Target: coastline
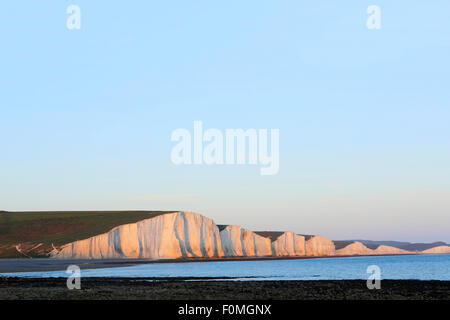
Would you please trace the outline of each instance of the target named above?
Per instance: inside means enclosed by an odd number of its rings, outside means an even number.
[[[286,260],[326,259],[327,258],[371,257],[390,256],[420,255],[420,253],[412,253],[410,254],[394,254],[372,255],[352,255],[330,256],[309,256],[263,257],[241,257],[219,258],[199,258],[177,259],[161,259],[155,260],[133,259],[65,259],[43,258],[16,258],[10,259],[6,258],[0,259],[0,273],[44,272],[47,271],[58,271],[67,269],[67,266],[74,264],[78,265],[82,269],[92,269],[107,268],[124,267],[143,264],[174,263],[205,262],[251,261]]]

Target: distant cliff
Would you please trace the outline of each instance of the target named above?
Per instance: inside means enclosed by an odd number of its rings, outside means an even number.
[[[450,253],[450,246],[444,245],[446,246],[441,246],[435,247],[422,251],[422,253],[431,254],[446,254]]]
[[[421,253],[425,254],[436,253],[450,253],[450,246],[442,246],[429,249],[421,251],[411,251],[391,246],[385,245],[380,245],[373,249],[369,248],[361,242],[356,241],[340,249],[336,250],[336,255],[340,256],[357,255],[379,255],[402,254],[416,254]]]

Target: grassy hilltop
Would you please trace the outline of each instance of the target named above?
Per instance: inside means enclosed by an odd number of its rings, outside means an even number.
[[[0,258],[25,257],[45,256],[52,249],[52,245],[58,246],[78,240],[85,239],[106,232],[119,225],[132,223],[174,211],[52,211],[30,212],[14,212],[0,211]],[[15,246],[20,245],[19,250]]]

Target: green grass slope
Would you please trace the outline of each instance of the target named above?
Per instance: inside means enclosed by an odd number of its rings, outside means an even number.
[[[14,212],[0,211],[0,258],[45,256],[52,249],[52,245],[58,246],[78,240],[85,239],[108,231],[117,226],[130,223],[134,223],[138,221],[154,217],[175,211],[70,211]],[[15,247],[20,244],[19,250]]]

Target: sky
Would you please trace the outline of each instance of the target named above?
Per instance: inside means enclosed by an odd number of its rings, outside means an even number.
[[[120,2],[76,0],[53,2],[19,0],[2,3],[0,14],[0,210],[184,210],[197,212],[212,218],[219,224],[237,224],[253,230],[281,230],[307,234],[320,234],[333,239],[357,239],[450,242],[450,37],[449,2],[445,0],[425,1],[314,1],[174,1],[155,3],[151,1]],[[192,132],[194,121],[202,121],[204,128],[280,129],[280,165],[278,175],[262,176],[255,165],[175,165],[171,160],[172,132],[181,127]],[[381,10],[381,29],[371,30],[366,27],[367,8],[376,4]],[[79,5],[81,29],[69,30],[66,25],[68,5]]]

